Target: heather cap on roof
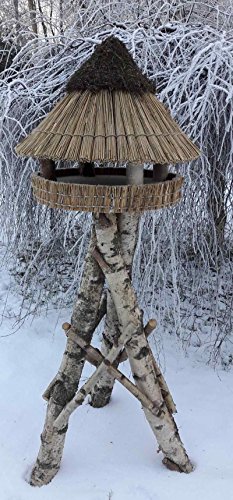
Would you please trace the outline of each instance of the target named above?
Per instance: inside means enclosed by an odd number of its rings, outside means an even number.
[[[126,91],[132,93],[142,94],[146,92],[155,92],[155,88],[153,82],[148,79],[142,72],[135,62],[125,46],[118,38],[111,36],[98,45],[91,57],[73,74],[67,84],[67,92],[80,91],[88,90],[92,92],[96,92],[103,89]]]

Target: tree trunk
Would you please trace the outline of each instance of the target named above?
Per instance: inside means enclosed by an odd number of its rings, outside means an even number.
[[[121,246],[122,251],[125,264],[130,275],[131,274],[133,259],[138,236],[139,214],[124,214],[116,215]],[[101,347],[101,351],[104,357],[108,354],[115,340],[119,338],[120,333],[118,325],[118,319],[113,300],[112,299],[109,289],[107,292],[107,311],[102,343]],[[90,404],[96,408],[101,408],[108,404],[111,398],[114,385],[114,378],[111,373],[105,372],[95,385],[91,394]],[[139,185],[144,183],[144,173],[142,165],[135,165],[131,163],[127,167],[126,173],[127,179],[127,184]]]
[[[226,221],[227,219],[225,198],[227,185],[225,177],[225,171],[221,167],[220,162],[213,158],[212,163],[210,185],[209,187],[208,208],[212,222],[213,220],[214,232],[211,226],[210,243],[211,251],[215,254],[222,250],[224,242]]]
[[[15,24],[16,40],[16,44],[19,45],[20,41],[20,31],[19,14],[19,1],[17,0],[13,0],[14,10],[15,15],[15,19],[16,23]]]
[[[139,216],[134,214],[121,214],[115,217],[117,217],[118,228],[120,237],[121,246],[123,253],[125,263],[128,271],[131,276],[131,271],[134,253],[137,241],[138,232]],[[119,338],[120,334],[118,323],[118,317],[116,312],[114,303],[111,296],[111,293],[108,289],[107,294],[107,311],[102,343],[101,347],[101,351],[104,357],[108,354],[115,340]],[[103,407],[109,403],[114,385],[114,378],[111,373],[105,372],[101,378],[96,383],[92,391],[90,403],[93,407],[98,408]]]
[[[68,339],[60,368],[57,375],[50,384],[46,392],[47,399],[49,399],[46,418],[43,431],[41,435],[41,445],[36,463],[33,469],[30,483],[34,486],[39,486],[49,483],[55,475],[59,469],[64,445],[67,428],[67,425],[58,431],[54,426],[54,422],[67,403],[74,395],[77,389],[81,375],[85,359],[85,352],[73,342]],[[104,278],[103,274],[92,255],[93,249],[95,245],[95,240],[92,235],[80,289],[74,308],[71,322],[73,331],[82,336],[87,343],[91,342],[92,335],[100,318],[98,313],[102,295],[104,283]]]
[[[59,23],[60,35],[63,35],[64,34],[63,21],[63,0],[59,0]]]
[[[41,23],[43,31],[45,37],[46,39],[48,34],[47,32],[47,28],[46,24],[44,20],[44,16],[41,4],[41,2],[42,1],[38,0],[38,8],[40,13],[41,19]]]
[[[36,18],[36,7],[35,0],[28,0],[28,4],[29,12],[31,23],[32,30],[35,35],[38,35],[38,32]]]

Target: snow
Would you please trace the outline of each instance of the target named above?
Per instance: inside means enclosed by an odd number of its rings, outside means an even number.
[[[186,447],[196,467],[192,474],[186,475],[168,471],[161,463],[162,455],[157,453],[157,445],[137,401],[117,383],[112,401],[105,409],[93,409],[87,403],[77,410],[71,419],[61,469],[51,484],[40,488],[32,488],[26,481],[38,450],[40,433],[43,425],[46,404],[40,396],[58,369],[65,342],[61,327],[62,322],[69,319],[71,310],[50,310],[45,317],[28,318],[19,329],[14,324],[14,315],[20,307],[20,297],[15,294],[10,277],[6,270],[0,270],[0,305],[3,316],[0,332],[0,382],[1,386],[0,415],[0,500],[64,500],[68,498],[84,500],[167,500],[173,499],[186,500],[208,499],[215,500],[230,498],[232,489],[232,446],[233,424],[232,416],[233,374],[222,370],[215,370],[204,363],[197,353],[191,352],[187,358],[172,336],[163,340],[166,365],[166,378],[174,397],[178,410],[176,420]],[[123,369],[128,376],[131,372],[126,362]],[[83,379],[93,370],[87,365]]]

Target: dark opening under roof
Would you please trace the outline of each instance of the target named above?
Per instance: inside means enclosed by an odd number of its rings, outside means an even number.
[[[75,91],[83,91],[88,90],[92,92],[96,92],[102,89],[127,91],[132,93],[141,94],[148,92],[155,92],[155,85],[144,75],[135,62],[124,44],[118,38],[111,36],[97,46],[91,57],[73,74],[68,82],[66,89],[68,93]]]

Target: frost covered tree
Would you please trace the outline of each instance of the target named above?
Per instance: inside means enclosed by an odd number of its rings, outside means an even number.
[[[142,299],[149,315],[156,308],[161,331],[176,332],[185,346],[193,345],[207,350],[213,360],[220,353],[224,364],[230,363],[232,320],[232,113],[233,45],[231,31],[231,3],[221,6],[220,2],[167,2],[143,0],[130,4],[120,1],[111,2],[86,0],[81,2],[35,1],[34,17],[30,16],[29,2],[3,3],[4,16],[0,22],[2,37],[7,42],[13,40],[18,49],[8,68],[1,68],[0,80],[1,134],[0,151],[1,217],[2,235],[8,247],[7,255],[13,272],[21,284],[28,310],[47,306],[49,299],[58,304],[70,302],[78,285],[89,235],[89,216],[80,213],[72,214],[39,206],[33,201],[30,185],[30,173],[38,168],[37,161],[19,159],[14,152],[15,146],[45,115],[64,92],[64,83],[72,73],[92,52],[96,44],[113,33],[125,43],[140,66],[156,84],[159,97],[170,109],[174,118],[199,146],[203,154],[200,162],[180,167],[186,178],[183,202],[174,209],[145,214],[141,222],[139,243],[136,250],[133,273],[135,286],[140,287]]]

